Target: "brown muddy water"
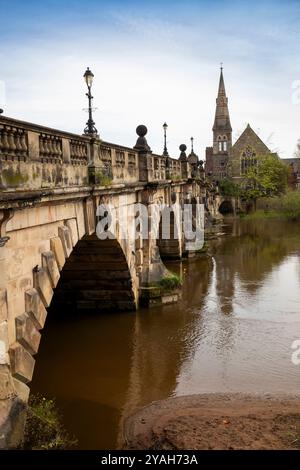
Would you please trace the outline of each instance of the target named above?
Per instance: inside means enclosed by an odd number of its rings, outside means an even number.
[[[211,243],[212,257],[191,261],[168,263],[169,270],[183,274],[183,300],[179,304],[146,310],[142,309],[135,313],[85,314],[63,317],[62,312],[50,312],[42,337],[40,350],[36,358],[36,364],[31,390],[50,398],[55,397],[67,430],[78,438],[78,447],[82,449],[114,449],[122,444],[122,420],[137,408],[153,401],[179,395],[209,392],[300,393],[300,366],[292,363],[292,342],[300,337],[300,223],[271,220],[248,221],[226,221],[223,230],[227,234]]]

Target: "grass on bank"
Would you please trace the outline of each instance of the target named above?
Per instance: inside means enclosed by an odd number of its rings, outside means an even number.
[[[161,289],[162,291],[167,292],[171,291],[181,286],[182,284],[182,278],[178,275],[174,273],[170,273],[158,281],[152,284],[152,287],[157,287]]]
[[[23,449],[40,450],[64,450],[76,446],[77,442],[76,438],[71,438],[63,427],[59,413],[56,405],[55,400],[45,398],[38,394],[36,395],[31,395],[29,399],[23,445]]]
[[[259,207],[256,211],[243,217],[251,219],[270,218],[284,218],[292,220],[300,220],[300,191],[289,191],[284,195],[280,197],[269,198],[265,200],[262,208]]]

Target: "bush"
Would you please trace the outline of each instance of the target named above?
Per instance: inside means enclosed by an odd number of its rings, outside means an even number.
[[[300,191],[290,191],[284,196],[283,197],[281,203],[281,209],[284,214],[288,217],[294,219],[299,219],[300,217]]]
[[[247,218],[271,218],[278,217],[290,219],[295,220],[300,219],[300,191],[289,191],[284,195],[266,199],[264,204],[261,202],[264,200],[259,200],[258,206],[258,210],[252,214],[247,216]]]
[[[39,395],[31,395],[29,399],[25,429],[23,447],[24,449],[41,450],[61,450],[75,446],[77,444],[77,440],[69,436],[61,423],[61,418],[59,415],[56,405],[55,400],[47,399]]]
[[[182,282],[182,280],[180,276],[174,273],[170,273],[164,277],[156,283],[155,282],[155,287],[158,287],[165,291],[170,291],[181,286]]]

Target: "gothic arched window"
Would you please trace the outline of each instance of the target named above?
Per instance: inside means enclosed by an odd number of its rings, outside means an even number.
[[[242,153],[241,158],[241,175],[245,175],[250,168],[257,165],[257,160],[255,151],[249,146],[247,146]]]

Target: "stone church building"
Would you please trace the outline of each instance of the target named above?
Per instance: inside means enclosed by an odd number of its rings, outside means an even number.
[[[230,177],[236,182],[240,182],[250,166],[256,165],[258,156],[262,156],[273,153],[271,151],[248,124],[246,128],[235,143],[232,145],[232,130],[228,106],[228,99],[226,95],[222,66],[221,68],[218,93],[216,101],[216,107],[215,118],[213,128],[213,147],[206,147],[206,161],[205,170],[207,175],[210,176],[217,182],[226,177]]]

